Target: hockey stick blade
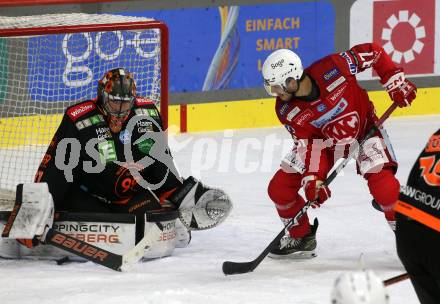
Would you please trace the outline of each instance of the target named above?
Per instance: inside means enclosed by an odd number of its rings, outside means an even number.
[[[247,262],[237,262],[225,261],[222,266],[222,270],[225,275],[243,274],[244,273],[252,272],[258,265],[255,261]]]
[[[276,247],[281,239],[285,234],[285,228],[279,232],[279,233],[271,242],[260,254],[257,258],[252,261],[248,262],[237,262],[225,261],[222,267],[223,273],[226,275],[241,274],[251,272],[256,268],[269,253],[272,249],[276,248]],[[311,203],[309,202],[303,207],[302,212],[305,212]],[[297,215],[294,219],[291,220],[293,226],[294,221],[302,215],[300,210],[301,215]]]

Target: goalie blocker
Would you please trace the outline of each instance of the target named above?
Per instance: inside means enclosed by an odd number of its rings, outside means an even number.
[[[30,248],[18,244],[17,239],[39,239],[44,240],[45,234],[49,228],[113,253],[124,254],[136,245],[136,241],[151,233],[156,233],[155,225],[161,227],[162,231],[152,244],[148,244],[143,257],[149,259],[171,255],[175,247],[184,247],[189,243],[188,230],[200,230],[212,228],[221,223],[229,214],[232,206],[229,198],[222,190],[206,187],[191,176],[183,184],[168,200],[179,209],[164,209],[160,212],[147,212],[143,219],[144,225],[135,224],[141,219],[132,214],[106,213],[79,213],[57,212],[53,215],[53,201],[45,183],[18,185],[17,190],[17,201],[12,212],[0,212],[0,228],[3,232],[0,242],[0,257],[7,258],[52,259],[58,260],[67,257],[72,260],[84,260],[76,255],[49,245],[42,245]]]

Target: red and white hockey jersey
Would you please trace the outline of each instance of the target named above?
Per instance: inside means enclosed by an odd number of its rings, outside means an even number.
[[[324,179],[332,162],[327,159],[329,156],[325,153],[321,153],[319,167],[312,170],[310,161],[314,139],[331,140],[333,144],[342,143],[346,144],[356,140],[362,139],[369,127],[374,123],[377,118],[374,112],[374,107],[370,100],[366,91],[360,87],[356,79],[356,74],[372,67],[377,73],[381,79],[385,78],[396,71],[396,67],[382,47],[372,43],[357,45],[347,51],[327,56],[313,63],[304,72],[312,78],[318,87],[320,92],[319,96],[316,100],[306,101],[293,97],[290,101],[286,102],[277,97],[276,104],[276,112],[280,121],[296,140],[306,140],[307,149],[305,159],[305,174],[312,174]],[[335,146],[328,148],[334,151]]]

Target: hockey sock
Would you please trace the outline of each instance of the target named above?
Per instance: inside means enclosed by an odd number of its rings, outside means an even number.
[[[385,213],[385,217],[389,220],[394,220],[394,215],[393,206],[398,198],[400,185],[399,182],[394,175],[391,169],[386,169],[374,174],[370,174],[368,177],[368,185],[370,192],[376,201],[381,206]]]
[[[279,170],[274,176],[269,184],[268,191],[269,196],[274,203],[281,220],[285,223],[296,215],[299,210],[304,206],[305,202],[303,198],[298,193],[301,186],[301,174],[295,174],[287,173],[281,170]],[[307,214],[306,213],[298,220],[298,225],[294,226],[289,232],[290,236],[294,238],[302,237],[308,234],[311,230]]]

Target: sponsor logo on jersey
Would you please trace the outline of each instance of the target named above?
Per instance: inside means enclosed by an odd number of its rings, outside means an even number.
[[[116,154],[115,144],[113,140],[107,140],[109,141],[105,141],[98,143],[98,149],[100,156],[100,160],[102,164],[106,164],[110,162],[114,161],[117,159]]]
[[[76,126],[78,130],[81,130],[86,127],[84,125],[83,122],[84,121],[78,121],[80,122],[75,123],[75,127]]]
[[[98,114],[99,115],[95,115],[91,117],[90,116],[90,120],[91,124],[96,125],[102,122],[104,122],[104,117],[102,115]]]
[[[153,123],[149,121],[145,121],[141,120],[137,122],[136,122],[138,134],[139,133],[153,132]]]
[[[91,123],[90,119],[86,118],[86,119],[79,121],[76,123],[75,124],[78,130],[79,130],[83,129],[92,125],[92,121]]]
[[[140,141],[138,144],[138,147],[141,152],[145,154],[149,154],[149,153],[155,142],[153,139],[149,138],[148,139]]]
[[[299,107],[296,107],[294,108],[288,113],[286,117],[287,121],[291,122],[292,120],[300,111]]]
[[[144,98],[138,97],[137,97],[135,101],[135,105],[137,106],[150,105],[155,103],[152,100]]]
[[[284,103],[281,107],[279,111],[280,114],[283,115],[284,115],[286,110],[288,109],[289,105],[288,103]]]
[[[107,139],[112,138],[112,135],[110,129],[107,127],[100,127],[102,128],[98,128],[94,131],[96,131],[97,137],[99,140],[103,140]]]
[[[130,131],[124,130],[122,130],[119,134],[119,138],[120,140],[124,145],[130,143],[131,136],[129,132]]]
[[[313,112],[309,109],[303,111],[293,122],[297,124],[298,125],[303,126],[303,125],[305,121],[310,119],[314,116]]]
[[[317,107],[317,111],[319,112],[323,112],[326,111],[327,107],[326,105],[322,103],[321,105],[320,103]]]
[[[72,120],[74,121],[85,114],[91,111],[95,108],[95,106],[93,102],[88,102],[74,106],[67,111],[67,113]]]
[[[332,120],[346,109],[348,105],[348,102],[343,98],[342,98],[339,103],[326,113],[310,123],[317,128],[321,128],[323,125]]]
[[[359,132],[360,126],[360,121],[359,116],[357,112],[353,111],[327,123],[322,129],[322,133],[328,138],[334,139],[341,144],[349,144],[357,138]]]
[[[158,115],[158,111],[155,109],[146,109],[149,116],[153,117],[157,117]]]
[[[101,115],[97,115],[81,120],[75,123],[75,125],[79,131],[87,127],[98,124],[104,122],[104,117]]]
[[[332,91],[340,85],[346,81],[344,80],[346,80],[344,76],[342,76],[340,77],[336,80],[333,82],[326,88],[328,92],[331,92]]]
[[[336,67],[328,71],[323,74],[323,79],[326,81],[328,81],[332,79],[336,76],[340,74],[339,68],[338,70]]]
[[[345,90],[347,86],[347,84],[341,87],[336,91],[330,95],[329,95],[328,99],[329,99],[331,104],[334,105],[339,98]]]
[[[417,188],[409,186],[410,185],[404,186],[402,185],[400,188],[400,192],[408,197],[417,201],[431,208],[438,210],[440,210],[440,198],[436,197],[432,193],[428,193],[424,192]]]
[[[343,52],[339,54],[341,55],[340,56],[346,60],[351,74],[353,74],[353,75],[357,73],[357,66],[353,61],[347,52]]]
[[[134,110],[135,114],[136,115],[140,115],[140,116],[144,115],[148,115],[148,111],[147,113],[146,109],[141,109],[139,108]]]

